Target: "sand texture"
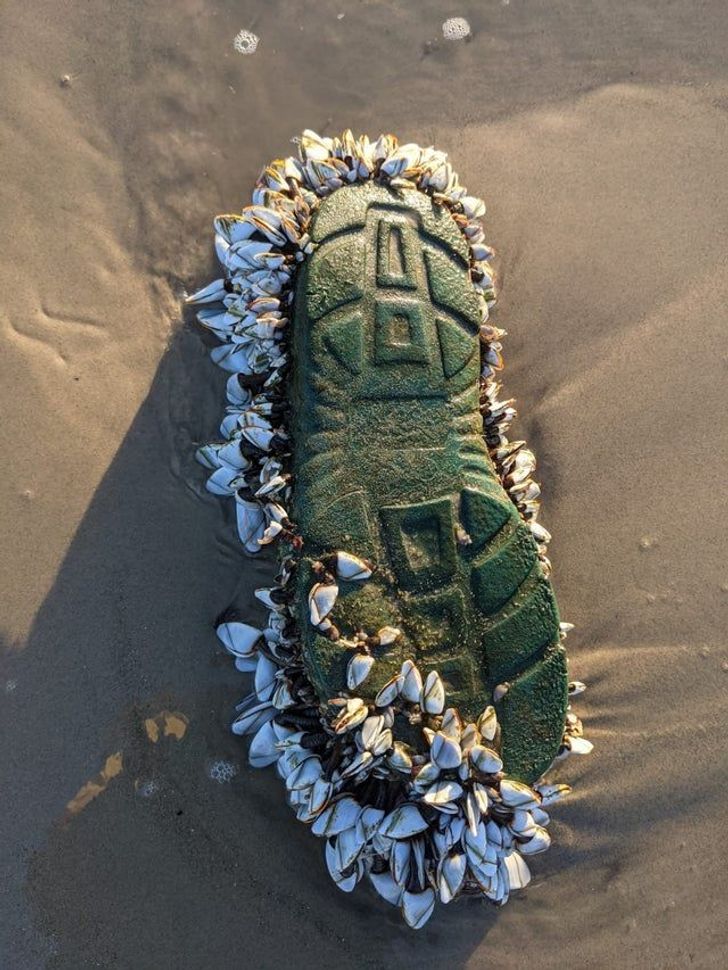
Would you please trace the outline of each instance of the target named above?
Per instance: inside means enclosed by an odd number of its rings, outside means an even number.
[[[728,558],[726,554],[728,222],[728,21],[723,3],[489,0],[485,3],[207,0],[33,3],[7,0],[0,10],[0,219],[0,385],[2,389],[0,768],[0,967],[12,970],[232,970],[236,968],[565,968],[723,968],[728,965],[727,860]],[[351,897],[338,892],[325,872],[321,847],[290,814],[273,771],[253,771],[227,725],[244,684],[218,646],[211,621],[232,600],[255,611],[253,590],[272,576],[271,559],[248,560],[237,546],[230,507],[207,493],[192,452],[216,432],[226,376],[210,363],[205,338],[181,300],[213,274],[210,217],[242,206],[265,160],[290,152],[289,138],[305,126],[333,134],[346,126],[375,135],[382,129],[448,151],[464,183],[488,202],[487,234],[500,253],[501,298],[495,321],[507,330],[505,383],[521,411],[516,427],[537,452],[561,613],[578,627],[568,640],[572,674],[590,685],[578,708],[597,747],[591,759],[571,759],[561,772],[576,794],[553,813],[554,848],[534,861],[534,883],[501,912],[468,901],[441,910],[419,935],[364,887]],[[452,15],[469,19],[471,40],[445,43],[440,23]],[[255,54],[236,53],[232,39],[245,27],[261,37]]]

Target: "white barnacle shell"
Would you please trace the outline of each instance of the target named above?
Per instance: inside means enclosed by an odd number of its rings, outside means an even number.
[[[393,742],[393,737],[391,729],[385,727],[378,735],[371,748],[372,754],[376,757],[386,754],[391,749]]]
[[[372,806],[367,806],[362,811],[360,822],[363,828],[365,839],[370,840],[377,831],[380,824],[385,814],[384,810],[376,808]]]
[[[243,735],[247,733],[257,732],[264,724],[272,719],[277,713],[276,709],[272,703],[268,702],[263,702],[247,708],[236,718],[231,727],[234,734]]]
[[[427,676],[422,692],[421,703],[424,710],[430,714],[439,714],[443,711],[445,700],[445,692],[444,685],[438,671],[431,671]]]
[[[225,279],[217,279],[211,283],[186,298],[185,302],[188,304],[203,304],[208,303],[221,302],[227,294],[225,283]]]
[[[530,812],[522,809],[516,809],[513,814],[508,826],[513,834],[525,839],[531,838],[536,833],[536,825]]]
[[[392,840],[389,852],[389,864],[392,876],[396,883],[403,887],[407,884],[410,872],[412,857],[412,842],[408,840]]]
[[[401,674],[404,678],[401,693],[405,700],[411,703],[419,703],[421,698],[423,684],[421,675],[413,660],[408,659],[403,662],[401,669]]]
[[[412,750],[405,743],[395,740],[392,751],[387,758],[387,763],[396,770],[407,774],[411,771],[413,763],[412,758]]]
[[[485,214],[486,208],[483,201],[477,197],[466,195],[460,201],[465,215],[470,219],[482,218]]]
[[[435,734],[432,744],[430,754],[431,759],[440,768],[444,770],[457,768],[461,764],[462,754],[459,742],[440,731]]]
[[[218,443],[211,443],[200,446],[195,453],[195,458],[201,465],[209,470],[213,470],[220,467],[221,460],[219,455],[222,445]]]
[[[384,754],[392,747],[393,737],[391,730],[386,726],[385,719],[382,715],[372,715],[366,719],[362,727],[357,743],[363,748],[371,752],[374,758]]]
[[[370,750],[365,750],[357,753],[341,772],[340,776],[342,780],[353,777],[361,772],[369,773],[374,756]]]
[[[550,816],[546,811],[539,807],[531,810],[532,817],[536,825],[543,827],[549,826],[550,820]]]
[[[257,541],[261,547],[270,543],[283,531],[283,527],[280,522],[274,520],[269,522],[262,535]]]
[[[212,349],[210,353],[210,357],[213,362],[227,372],[235,374],[251,374],[252,372],[248,358],[248,347],[235,343],[231,344],[222,344]]]
[[[271,427],[266,428],[260,424],[246,424],[242,429],[242,434],[248,442],[260,450],[266,452],[270,450],[271,441],[275,433]]]
[[[502,770],[503,766],[503,762],[494,750],[481,745],[476,744],[470,748],[469,753],[470,760],[476,770],[484,774],[494,774]]]
[[[402,685],[403,679],[399,673],[388,680],[379,691],[375,698],[375,703],[377,707],[386,707],[392,703],[398,695]]]
[[[419,836],[411,840],[412,856],[412,860],[416,870],[418,880],[420,885],[426,885],[426,867],[425,863],[426,857],[426,845],[424,837]]]
[[[396,808],[383,819],[379,829],[380,834],[392,839],[405,839],[428,829],[428,824],[415,804],[410,802],[405,802]]]
[[[352,698],[346,702],[346,706],[336,719],[332,723],[333,730],[338,734],[342,734],[358,726],[364,722],[368,715],[368,709],[365,703],[359,698]]]
[[[216,629],[216,634],[225,647],[235,657],[251,657],[255,652],[257,643],[262,636],[263,631],[256,627],[237,621],[228,621],[219,624]]]
[[[263,588],[258,588],[254,590],[254,596],[270,610],[278,612],[282,609],[281,605],[275,600],[273,598],[271,594],[279,590],[279,587],[265,587]]]
[[[322,768],[320,760],[317,756],[313,755],[304,760],[298,767],[287,776],[286,781],[286,788],[290,791],[296,791],[310,788],[322,775]]]
[[[294,705],[295,700],[291,692],[289,683],[286,679],[281,679],[276,686],[273,694],[272,701],[275,707],[279,710],[284,710]]]
[[[231,496],[239,489],[245,485],[245,478],[240,469],[224,464],[210,475],[206,482],[206,486],[207,490],[214,494],[222,496]]]
[[[502,849],[504,846],[504,838],[505,830],[492,819],[485,824],[488,842],[498,849]]]
[[[283,745],[279,744],[281,750],[281,754],[276,768],[278,773],[281,778],[287,778],[289,774],[300,766],[311,754],[308,750],[303,748],[299,742],[303,736],[303,732],[296,732],[295,736],[289,737]]]
[[[569,736],[565,740],[566,747],[571,754],[586,755],[591,753],[593,749],[593,743],[582,737]]]
[[[438,807],[454,801],[463,794],[463,789],[461,785],[454,781],[444,780],[435,782],[424,794],[423,799],[424,802],[435,807]]]
[[[479,743],[481,739],[480,734],[475,724],[471,722],[464,726],[461,736],[460,742],[463,752],[468,752],[474,745]]]
[[[251,767],[263,768],[277,761],[280,755],[277,745],[278,740],[271,721],[266,721],[257,731],[251,743],[248,754],[248,759]]]
[[[474,868],[481,868],[487,861],[488,857],[487,853],[488,843],[486,824],[481,821],[475,826],[474,830],[469,828],[465,831],[464,842],[469,861]]]
[[[547,850],[551,843],[551,838],[546,829],[540,826],[534,826],[534,831],[530,838],[524,843],[520,845],[518,851],[523,855],[533,855]]]
[[[552,804],[566,797],[572,790],[570,786],[565,784],[537,784],[534,789],[541,795],[541,805],[544,806]]]
[[[338,799],[332,801],[318,816],[311,829],[313,834],[320,837],[330,837],[340,833],[356,824],[361,813],[361,806],[352,796],[346,795]]]
[[[376,635],[381,646],[387,646],[391,644],[401,635],[401,631],[397,628],[389,626],[386,626],[379,629]]]
[[[463,727],[462,720],[458,711],[456,708],[448,708],[444,713],[440,729],[443,734],[459,743]]]
[[[448,844],[448,848],[452,848],[462,839],[466,826],[466,821],[462,815],[458,815],[449,820],[446,829],[446,833]]]
[[[349,581],[362,581],[368,579],[372,574],[372,569],[370,564],[354,555],[343,551],[336,552],[336,572],[339,579]]]
[[[318,626],[326,619],[333,608],[338,595],[339,589],[336,584],[329,584],[315,583],[309,594],[308,600],[311,625]]]
[[[415,780],[415,787],[420,791],[424,791],[438,779],[440,775],[440,768],[435,762],[428,762],[419,771]]]
[[[569,697],[575,697],[581,694],[587,689],[586,684],[580,681],[573,681],[569,683],[568,688]]]
[[[376,892],[386,901],[393,905],[399,905],[402,897],[402,890],[395,880],[390,872],[374,873],[370,872],[369,878]]]
[[[309,799],[309,811],[312,817],[318,815],[326,806],[332,797],[333,791],[333,785],[322,776],[320,776],[311,787]]]
[[[359,821],[357,824],[341,832],[336,838],[336,848],[339,865],[341,870],[346,870],[355,862],[365,843],[365,837],[363,829]]]
[[[368,676],[374,663],[374,659],[371,655],[360,653],[356,653],[351,658],[347,666],[347,687],[351,690],[355,690]]]
[[[512,808],[520,808],[525,810],[529,810],[533,807],[537,807],[541,800],[538,794],[528,786],[520,782],[509,779],[503,779],[500,784],[500,796],[504,804]]]
[[[548,545],[550,542],[552,537],[549,531],[542,525],[535,521],[529,522],[529,527],[536,542],[540,545]]]
[[[459,852],[444,857],[441,861],[438,868],[437,884],[441,902],[446,905],[457,895],[463,883],[467,867],[467,858],[465,853]]]
[[[472,792],[481,814],[484,815],[488,812],[490,801],[488,791],[485,786],[477,782],[474,782],[472,788]]]
[[[508,884],[510,889],[518,889],[525,888],[530,881],[531,877],[530,871],[525,861],[517,851],[513,851],[503,857],[501,865],[506,870],[508,877]]]
[[[256,668],[254,683],[256,694],[261,701],[265,701],[270,700],[276,688],[276,678],[279,668],[267,655],[260,654]]]
[[[472,790],[467,793],[465,801],[465,818],[470,832],[474,833],[477,831],[481,815],[479,800]]]
[[[486,741],[492,741],[497,733],[498,723],[495,709],[492,705],[488,705],[484,710],[478,719],[477,724],[478,731]]]
[[[311,129],[305,129],[300,138],[299,144],[302,160],[325,160],[329,158],[333,146],[333,142],[331,138],[321,136]]]
[[[507,683],[497,684],[493,691],[493,699],[495,703],[499,702],[507,693],[509,689],[509,685]]]
[[[352,892],[356,885],[361,874],[356,867],[349,875],[344,875],[339,866],[339,857],[335,843],[332,841],[326,843],[325,856],[328,870],[331,877],[338,888],[345,892]]]
[[[370,750],[376,741],[380,733],[384,728],[384,718],[380,715],[371,715],[366,718],[361,727],[360,736],[361,748]]]
[[[428,888],[421,892],[403,892],[401,907],[403,916],[407,925],[414,929],[420,929],[429,919],[433,913],[435,902],[435,894],[433,889]]]
[[[265,516],[262,508],[259,503],[245,500],[236,495],[236,504],[237,526],[240,539],[247,551],[253,553],[260,551],[258,540],[262,538],[265,528]]]

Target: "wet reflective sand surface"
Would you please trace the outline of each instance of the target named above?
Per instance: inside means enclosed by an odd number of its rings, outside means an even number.
[[[108,967],[138,970],[335,965],[341,968],[438,967],[718,968],[726,966],[726,750],[728,574],[725,515],[728,243],[726,20],[720,3],[626,4],[287,2],[11,3],[0,12],[3,252],[0,260],[3,420],[0,727],[2,734],[0,965],[20,970]],[[572,674],[590,685],[579,706],[596,753],[560,769],[576,793],[554,812],[552,851],[533,861],[534,882],[501,912],[467,901],[444,909],[417,935],[365,887],[347,897],[330,883],[319,843],[291,816],[273,772],[253,771],[227,725],[245,683],[218,647],[211,621],[232,600],[263,617],[252,591],[272,575],[269,559],[246,560],[234,536],[231,508],[208,494],[192,452],[218,426],[225,376],[208,361],[207,343],[180,300],[212,275],[211,217],[241,207],[262,164],[291,150],[289,139],[307,125],[326,132],[386,130],[448,151],[464,184],[487,200],[486,234],[499,251],[501,296],[495,322],[507,330],[505,387],[519,402],[516,429],[537,451],[560,608],[577,629],[568,638]],[[445,42],[440,24],[454,15],[468,18],[472,39]],[[232,44],[241,29],[259,36],[255,52],[241,55]]]

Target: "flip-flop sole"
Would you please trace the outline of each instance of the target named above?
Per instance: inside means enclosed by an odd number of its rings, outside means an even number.
[[[536,459],[521,441],[508,441],[513,402],[499,400],[500,332],[487,321],[494,297],[489,248],[483,243],[483,202],[466,194],[442,151],[397,143],[393,135],[327,138],[306,130],[299,142],[300,159],[276,160],[262,172],[243,214],[216,218],[216,247],[226,275],[194,295],[200,321],[221,340],[211,358],[230,373],[221,442],[201,447],[197,457],[210,469],[209,490],[234,497],[239,538],[251,554],[279,539],[279,571],[274,586],[254,591],[269,612],[263,629],[228,610],[216,627],[240,671],[254,673],[253,691],[238,705],[233,732],[253,735],[248,757],[254,767],[276,766],[295,815],[325,842],[326,865],[338,888],[349,893],[365,875],[381,898],[400,907],[408,926],[422,928],[433,913],[436,894],[444,904],[461,894],[480,894],[499,906],[531,879],[526,857],[549,848],[547,807],[570,790],[540,778],[555,756],[589,753],[580,721],[567,706],[566,660],[560,643],[569,625],[559,623],[546,552],[549,534],[537,521],[540,489],[531,477]],[[567,686],[570,696],[584,689],[577,681]]]
[[[316,578],[309,564],[341,549],[368,559],[376,568],[367,583],[342,583],[330,619],[344,637],[389,625],[403,631],[393,644],[375,651],[377,660],[362,696],[370,701],[406,658],[413,658],[424,675],[436,669],[444,680],[448,699],[469,720],[491,703],[495,686],[508,683],[508,690],[496,706],[503,734],[502,756],[509,775],[533,783],[552,762],[561,742],[567,703],[566,663],[559,641],[559,615],[551,586],[540,565],[535,541],[500,481],[487,451],[479,406],[480,376],[479,305],[469,277],[468,244],[447,210],[416,189],[396,191],[370,182],[339,189],[321,203],[310,230],[315,249],[300,273],[295,304],[291,401],[294,464],[292,517],[300,529],[304,556],[297,576],[297,611],[310,676],[323,702],[344,693],[349,652],[308,623],[308,593]]]

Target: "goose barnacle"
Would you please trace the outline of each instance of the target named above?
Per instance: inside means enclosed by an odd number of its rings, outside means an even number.
[[[340,551],[336,553],[336,572],[339,579],[349,581],[362,581],[368,579],[372,574],[372,568],[370,564],[363,560],[347,552]]]
[[[420,892],[403,892],[401,905],[402,913],[406,923],[413,929],[420,929],[429,919],[433,913],[435,902],[435,894],[433,889],[427,888]]]
[[[430,755],[434,763],[443,770],[454,769],[460,765],[462,758],[462,754],[459,742],[441,731],[435,733],[431,748]]]
[[[258,628],[245,623],[233,620],[220,622],[216,628],[216,634],[228,652],[237,657],[247,657],[256,652],[256,646],[262,637],[263,631]]]
[[[319,626],[328,616],[334,607],[339,591],[337,584],[327,584],[317,583],[311,589],[308,599],[310,615],[310,620],[313,626]]]
[[[528,786],[518,781],[510,779],[503,779],[500,783],[499,790],[500,796],[505,805],[512,808],[520,808],[526,810],[539,805],[541,800],[537,792],[536,792]]]
[[[428,828],[428,823],[423,817],[415,803],[406,801],[396,808],[381,821],[379,830],[381,834],[394,839],[406,839]]]
[[[438,672],[434,670],[427,675],[422,691],[421,702],[422,709],[431,714],[439,714],[443,711],[445,700],[445,694],[444,685]]]
[[[402,674],[397,674],[388,680],[377,693],[375,697],[375,705],[380,708],[386,707],[394,701],[400,692],[403,682]]]
[[[347,701],[343,711],[336,717],[332,723],[332,728],[336,734],[342,734],[351,730],[363,723],[366,719],[368,715],[368,709],[364,702],[359,698],[354,698]]]
[[[326,808],[319,814],[311,829],[314,835],[321,837],[331,837],[355,825],[361,813],[361,806],[351,795],[344,795],[330,802]]]
[[[490,775],[495,774],[501,771],[503,767],[503,762],[493,749],[477,744],[470,748],[468,754],[471,762],[476,771],[486,775]]]
[[[408,659],[403,662],[401,669],[401,674],[403,681],[401,692],[404,699],[414,704],[419,703],[421,698],[423,683],[421,675],[418,669],[412,660]]]
[[[346,673],[347,686],[350,690],[354,690],[362,684],[368,676],[374,664],[374,658],[370,655],[362,653],[356,653],[351,658],[347,666],[347,675]]]

